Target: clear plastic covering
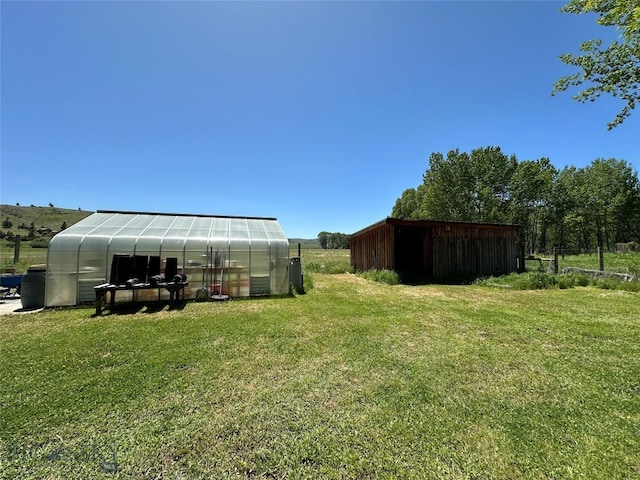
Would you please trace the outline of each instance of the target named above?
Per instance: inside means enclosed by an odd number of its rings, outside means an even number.
[[[289,243],[276,218],[233,217],[100,211],[56,235],[52,240],[48,248],[45,299],[46,306],[72,305],[95,300],[94,286],[110,282],[114,255],[159,256],[161,271],[165,268],[167,258],[177,258],[178,273],[186,274],[189,285],[185,290],[185,298],[194,298],[197,290],[205,285],[211,292],[236,297],[282,294],[289,293]],[[151,290],[140,294],[168,297],[168,292]]]

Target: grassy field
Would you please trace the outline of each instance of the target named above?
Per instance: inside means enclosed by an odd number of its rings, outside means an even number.
[[[568,290],[516,291],[476,286],[386,286],[349,274],[328,275],[313,272],[314,289],[297,297],[238,300],[222,303],[190,303],[170,311],[167,306],[121,306],[114,313],[93,318],[93,308],[85,307],[0,317],[0,479],[83,478],[343,478],[509,479],[568,478],[609,479],[640,478],[640,295],[585,287]],[[344,252],[303,252],[303,263],[339,263]]]
[[[31,265],[46,263],[47,248],[31,248],[28,228],[32,223],[36,230],[41,227],[47,227],[54,231],[60,230],[63,224],[70,226],[92,214],[90,211],[65,209],[56,207],[26,206],[15,206],[3,204],[0,207],[0,216],[2,223],[0,230],[3,234],[13,233],[22,237],[20,248],[20,261],[14,266],[14,242],[4,238],[0,240],[0,269],[7,267],[15,267],[18,272],[24,272]],[[50,238],[49,236],[36,235],[36,240],[46,245]],[[9,222],[10,227],[5,226],[5,222]]]
[[[2,204],[0,207],[0,217],[3,222],[7,220],[13,224],[11,229],[17,233],[21,233],[18,227],[21,223],[29,226],[33,221],[35,228],[44,227],[48,227],[55,231],[60,229],[63,222],[70,226],[87,217],[94,212],[79,209],[77,210],[47,206],[17,206]],[[3,227],[2,230],[9,230]]]
[[[604,262],[605,270],[621,273],[628,273],[640,275],[640,253],[635,252],[633,253],[604,253]],[[598,270],[598,254],[581,254],[567,256],[563,258],[559,256],[558,263],[560,272],[564,267],[575,267],[596,270]]]

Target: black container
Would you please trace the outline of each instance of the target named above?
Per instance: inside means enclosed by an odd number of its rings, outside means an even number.
[[[149,256],[148,263],[148,276],[149,280],[152,276],[159,275],[161,272],[161,261],[160,256]]]
[[[177,260],[179,260],[175,257],[170,257],[166,259],[165,272],[165,278],[168,279],[173,279],[178,272],[177,269]]]
[[[44,307],[45,301],[46,265],[34,265],[29,267],[21,282],[20,295],[22,305],[24,309],[35,309]]]
[[[148,268],[149,258],[148,256],[138,255],[134,255],[134,277],[140,281],[137,283],[147,283]]]
[[[113,254],[111,270],[110,283],[114,285],[121,285],[126,283],[126,281],[134,277],[134,257],[130,255]]]
[[[117,284],[118,276],[118,271],[120,263],[120,258],[124,256],[124,255],[113,254],[112,259],[111,268],[110,272],[109,283],[114,285]]]

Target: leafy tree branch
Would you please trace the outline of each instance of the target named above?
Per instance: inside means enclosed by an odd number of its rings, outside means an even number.
[[[614,42],[605,49],[599,39],[584,41],[579,48],[581,54],[576,55],[569,53],[560,55],[561,62],[581,70],[573,74],[560,78],[554,85],[552,95],[565,91],[572,87],[587,86],[572,98],[580,102],[594,101],[604,93],[620,98],[625,103],[613,121],[607,124],[608,130],[618,126],[627,118],[640,100],[640,0],[572,0],[560,10],[564,12],[577,14],[591,12],[599,15],[597,23],[603,26],[615,26],[621,33],[619,42]]]

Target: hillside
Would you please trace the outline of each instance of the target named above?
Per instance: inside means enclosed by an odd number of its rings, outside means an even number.
[[[320,248],[320,244],[317,238],[313,239],[292,238],[288,238],[291,247],[296,247],[300,243],[302,248]]]
[[[43,227],[48,228],[55,232],[60,230],[63,222],[66,222],[68,227],[76,223],[95,212],[90,211],[67,209],[55,207],[43,206],[15,206],[3,204],[0,207],[0,230],[3,234],[3,239],[10,230],[13,234],[20,234],[25,238],[28,232],[28,227],[33,223],[36,230]],[[294,238],[288,239],[292,245],[299,243],[304,247],[320,247],[319,243],[317,238],[308,239]],[[12,226],[8,228],[4,226],[7,219]],[[19,229],[20,225],[26,226],[27,229]]]
[[[59,231],[63,223],[66,222],[67,227],[72,225],[92,214],[91,211],[67,209],[48,206],[14,206],[2,204],[0,207],[0,229],[5,235],[10,231],[14,234],[19,234],[26,238],[29,228],[32,222],[35,229],[48,228],[54,231]],[[7,227],[7,220],[12,227]],[[20,228],[20,226],[25,226],[28,228]]]

